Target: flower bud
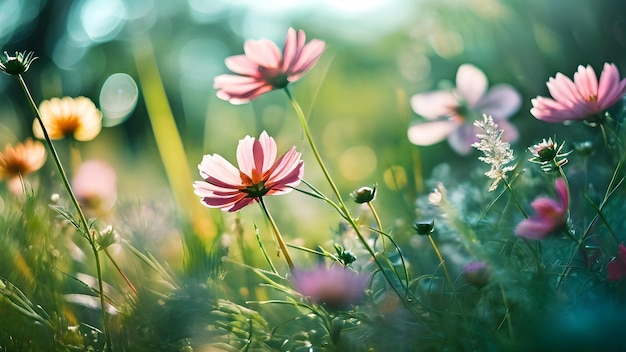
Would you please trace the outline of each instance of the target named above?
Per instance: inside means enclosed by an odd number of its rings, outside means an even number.
[[[31,64],[37,57],[34,56],[34,52],[16,52],[14,56],[10,56],[5,50],[4,54],[6,57],[6,59],[0,57],[0,70],[10,75],[17,75],[21,74],[25,72],[29,69]]]
[[[427,236],[431,234],[434,230],[434,220],[429,221],[431,222],[415,222],[414,224],[414,228],[417,234],[423,236]]]
[[[371,202],[375,197],[376,190],[376,186],[372,187],[362,187],[352,192],[351,195],[356,203],[362,204]]]
[[[487,284],[491,274],[491,270],[487,264],[483,262],[475,261],[471,261],[464,266],[462,275],[466,282],[478,287],[482,287]]]

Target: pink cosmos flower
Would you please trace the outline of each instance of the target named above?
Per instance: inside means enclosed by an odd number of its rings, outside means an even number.
[[[621,80],[617,67],[613,64],[605,63],[599,82],[591,66],[584,67],[580,65],[572,80],[561,73],[557,73],[555,77],[548,80],[547,86],[553,99],[539,96],[531,100],[533,107],[529,112],[538,119],[548,122],[563,122],[571,120],[584,120],[605,110],[615,104],[626,91],[626,79]]]
[[[608,264],[608,272],[607,281],[617,281],[625,277],[626,277],[626,246],[620,243],[618,250],[618,256],[613,258]]]
[[[531,204],[536,214],[522,221],[516,226],[515,231],[516,235],[522,237],[529,239],[540,239],[544,238],[551,233],[557,230],[564,225],[567,219],[567,215],[569,204],[569,196],[566,181],[562,178],[558,178],[555,183],[555,187],[559,200],[543,197],[535,199]]]
[[[303,176],[303,162],[300,158],[301,154],[293,147],[277,160],[277,147],[273,138],[263,131],[258,139],[248,136],[239,141],[237,152],[238,169],[218,154],[204,155],[202,162],[199,165],[200,174],[205,181],[194,181],[195,194],[201,197],[202,204],[208,207],[220,208],[224,211],[234,212],[246,206],[259,200],[263,195],[276,195],[288,193],[299,184]]]
[[[369,282],[369,277],[355,273],[344,267],[334,266],[326,268],[323,264],[309,271],[295,270],[291,279],[294,288],[304,296],[308,297],[311,301],[319,304],[323,304],[330,308],[339,308],[360,303],[365,296],[365,291]]]
[[[81,164],[74,176],[71,183],[73,189],[80,204],[92,215],[100,216],[106,214],[114,205],[117,199],[117,176],[115,171],[110,165],[105,162],[97,160],[90,160]]]
[[[217,96],[221,99],[228,101],[233,104],[244,104],[271,90],[283,88],[289,83],[297,80],[316,64],[325,48],[325,42],[317,39],[312,40],[306,45],[306,36],[303,30],[296,32],[293,28],[289,28],[284,48],[282,53],[274,42],[266,39],[256,40],[247,40],[244,44],[245,55],[239,55],[228,57],[225,61],[226,66],[237,75],[225,74],[217,76],[214,81],[214,88],[218,89]]]
[[[494,121],[504,132],[502,137],[505,142],[513,142],[517,140],[518,133],[515,127],[506,120],[520,109],[521,103],[521,96],[514,88],[506,84],[497,84],[487,92],[488,82],[486,76],[481,70],[470,64],[465,64],[460,66],[457,72],[455,89],[434,91],[414,95],[411,99],[411,106],[416,113],[429,121],[416,124],[408,128],[408,137],[411,143],[421,146],[428,146],[439,142],[447,138],[450,145],[455,151],[462,155],[468,154],[472,149],[471,145],[478,141],[476,134],[481,132],[472,124],[484,114],[492,116]]]

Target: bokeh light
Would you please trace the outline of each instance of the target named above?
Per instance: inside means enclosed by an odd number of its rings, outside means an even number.
[[[99,98],[100,108],[103,113],[103,126],[108,127],[117,125],[125,121],[134,109],[137,103],[138,97],[138,88],[133,78],[127,74],[123,73],[117,73],[108,77],[102,87]]]

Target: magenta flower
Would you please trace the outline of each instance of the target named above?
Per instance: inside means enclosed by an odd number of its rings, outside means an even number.
[[[330,308],[339,308],[360,303],[365,296],[365,290],[368,286],[369,280],[368,276],[357,274],[344,267],[337,266],[333,266],[328,269],[325,266],[321,265],[309,271],[294,270],[291,280],[294,288],[304,296],[309,298],[313,302],[317,304],[322,304]]]
[[[478,261],[469,261],[463,268],[462,275],[465,280],[469,283],[475,286],[481,287],[485,286],[488,282],[491,275],[491,269],[487,263]]]
[[[516,226],[515,231],[516,235],[528,239],[540,239],[544,238],[551,233],[557,230],[566,223],[569,204],[569,197],[567,185],[563,178],[558,178],[555,183],[555,187],[559,200],[543,197],[535,199],[531,204],[536,214],[522,221]]]
[[[472,123],[484,114],[492,116],[494,121],[504,132],[502,137],[505,142],[513,142],[517,140],[518,133],[515,127],[506,120],[518,111],[521,105],[521,96],[514,88],[506,84],[498,84],[487,91],[488,82],[484,73],[473,65],[465,64],[460,66],[457,72],[455,89],[434,91],[414,95],[411,99],[411,106],[416,113],[429,121],[416,124],[408,128],[408,137],[411,143],[421,146],[428,146],[439,142],[447,138],[450,145],[458,154],[467,155],[472,149],[472,144],[478,141],[477,135],[481,131]]]
[[[548,80],[547,86],[553,99],[539,96],[531,101],[533,107],[529,112],[538,119],[548,122],[563,122],[571,120],[584,120],[605,110],[615,104],[626,91],[626,79],[621,80],[617,67],[613,64],[605,63],[599,82],[595,73],[591,66],[584,67],[580,65],[572,80],[561,73],[557,73],[555,77]]]
[[[312,40],[306,45],[306,36],[303,30],[296,32],[293,28],[289,28],[287,35],[284,49],[282,53],[275,43],[267,39],[255,40],[247,40],[244,44],[245,55],[239,55],[228,57],[225,61],[226,66],[237,75],[229,74],[223,74],[216,77],[214,81],[214,88],[218,89],[217,96],[221,99],[228,101],[233,104],[243,104],[249,102],[257,97],[274,89],[284,88],[287,84],[297,80],[316,64],[325,48],[325,42],[317,39]]]
[[[263,195],[276,195],[288,193],[299,184],[303,176],[303,162],[300,158],[301,154],[293,147],[277,160],[277,147],[273,138],[263,131],[258,139],[248,136],[239,141],[237,152],[238,169],[218,154],[204,155],[202,162],[199,165],[200,174],[205,181],[194,181],[195,194],[201,197],[202,204],[208,207],[220,208],[224,211],[233,212],[259,200]]]
[[[613,258],[608,264],[608,272],[607,281],[616,281],[620,280],[626,276],[626,246],[620,243],[618,250],[618,256]]]

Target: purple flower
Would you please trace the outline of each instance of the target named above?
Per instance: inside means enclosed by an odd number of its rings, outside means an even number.
[[[469,283],[476,286],[481,287],[487,284],[491,274],[491,270],[487,263],[477,261],[469,261],[463,268],[462,277]]]
[[[488,82],[484,73],[473,65],[465,64],[460,66],[457,72],[455,89],[434,91],[414,95],[411,99],[411,105],[414,111],[429,121],[416,124],[408,128],[408,137],[411,143],[421,146],[428,146],[439,142],[447,138],[450,145],[458,154],[467,155],[472,149],[472,144],[478,141],[476,134],[481,132],[472,124],[484,114],[492,116],[494,120],[504,132],[502,137],[505,142],[514,142],[518,137],[518,133],[515,127],[506,120],[512,115],[518,111],[521,105],[521,96],[514,88],[506,84],[498,84],[487,91]]]
[[[615,104],[626,91],[626,79],[621,80],[617,67],[613,64],[605,63],[599,81],[591,66],[584,67],[580,65],[572,80],[561,73],[557,73],[555,77],[548,80],[547,86],[553,99],[539,96],[531,101],[533,107],[529,112],[538,119],[548,122],[563,122],[571,120],[584,120],[605,110]]]
[[[291,279],[294,288],[304,296],[309,298],[313,303],[325,305],[330,308],[339,308],[360,303],[363,299],[365,295],[365,289],[368,287],[369,277],[355,273],[344,267],[334,266],[327,268],[321,265],[309,271],[298,270],[294,270]]]
[[[559,198],[558,200],[542,197],[535,199],[531,204],[536,214],[520,222],[515,229],[515,235],[529,239],[540,239],[544,238],[564,225],[567,219],[567,215],[569,204],[569,196],[566,181],[562,178],[558,178],[555,183],[555,188]]]
[[[620,243],[618,250],[618,256],[613,258],[608,264],[608,272],[607,281],[617,281],[623,279],[626,275],[626,246]]]

